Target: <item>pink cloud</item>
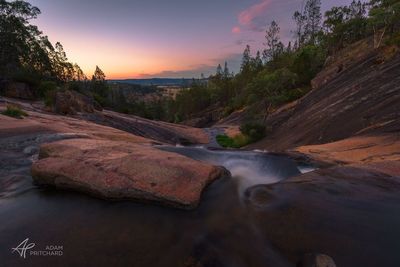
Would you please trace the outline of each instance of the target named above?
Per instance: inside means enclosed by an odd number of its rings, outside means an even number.
[[[241,12],[238,16],[238,20],[240,24],[241,25],[246,27],[252,30],[258,30],[261,28],[259,27],[264,27],[267,25],[260,25],[265,23],[264,22],[263,16],[265,16],[267,10],[272,1],[273,0],[261,0],[261,2],[253,5],[246,9]]]
[[[241,28],[238,26],[236,26],[232,28],[232,33],[233,33],[237,34],[241,32]]]

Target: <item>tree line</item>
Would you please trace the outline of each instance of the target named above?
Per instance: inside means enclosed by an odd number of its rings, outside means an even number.
[[[175,100],[169,100],[163,103],[163,113],[155,115],[157,118],[177,122],[194,117],[208,109],[224,107],[220,115],[224,117],[237,110],[247,107],[250,120],[263,118],[278,106],[301,97],[311,89],[310,82],[322,68],[328,56],[334,54],[339,50],[357,41],[370,36],[374,36],[374,44],[376,48],[384,44],[400,44],[400,0],[373,0],[366,2],[353,0],[349,5],[334,7],[322,14],[320,0],[307,0],[303,8],[293,13],[293,20],[295,24],[293,31],[293,40],[285,44],[281,41],[279,24],[273,20],[266,29],[264,43],[264,50],[252,52],[249,44],[244,49],[240,71],[235,75],[230,71],[226,62],[223,69],[219,64],[215,74],[209,77],[209,82],[194,84],[191,89],[182,90],[177,96]]]
[[[90,81],[86,76],[78,64],[69,62],[65,51],[61,43],[57,42],[54,46],[49,40],[48,37],[39,30],[37,26],[31,24],[32,20],[37,18],[41,13],[40,9],[25,1],[12,1],[0,0],[0,80],[25,82],[35,89],[38,96],[44,96],[48,90],[52,90],[60,86],[69,87],[76,89],[93,91],[98,99],[103,102],[107,94],[107,87],[104,72],[97,66]]]

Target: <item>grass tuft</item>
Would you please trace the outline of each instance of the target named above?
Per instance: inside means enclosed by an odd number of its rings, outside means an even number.
[[[21,109],[20,107],[13,105],[7,105],[7,109],[0,114],[4,115],[16,118],[21,119],[25,116],[28,116],[28,114],[22,110]]]

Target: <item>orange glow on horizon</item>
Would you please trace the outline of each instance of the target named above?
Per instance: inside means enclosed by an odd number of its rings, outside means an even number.
[[[78,31],[72,28],[64,28],[64,31],[60,31],[54,24],[44,24],[45,26],[39,25],[48,36],[51,43],[60,42],[63,46],[69,62],[78,64],[89,79],[91,78],[97,65],[101,68],[105,74],[107,79],[124,79],[135,78],[164,77],[171,75],[174,77],[184,77],[188,78],[200,76],[202,72],[209,73],[219,64],[223,64],[227,55],[234,53],[238,53],[237,49],[241,50],[241,47],[229,46],[215,46],[215,37],[207,36],[200,42],[191,42],[187,36],[177,36],[173,38],[166,38],[159,40],[159,36],[146,33],[142,35],[134,33],[128,38],[122,39],[119,32],[104,32],[100,34],[95,31],[82,30]],[[227,28],[227,36],[232,35],[229,28]],[[223,36],[219,38],[226,40]]]
[[[79,38],[71,37],[67,38],[63,37],[61,41],[67,54],[68,60],[73,63],[77,63],[89,79],[91,77],[97,65],[103,70],[106,75],[107,79],[119,79],[140,78],[159,75],[165,71],[172,72],[188,71],[193,69],[197,63],[203,61],[206,56],[192,52],[189,57],[188,53],[180,53],[173,51],[174,60],[171,60],[171,54],[168,50],[167,52],[151,47],[135,47],[113,43],[109,41],[99,40],[95,42],[99,44],[95,49],[86,45],[86,42]],[[216,63],[209,60],[207,63],[213,66]]]

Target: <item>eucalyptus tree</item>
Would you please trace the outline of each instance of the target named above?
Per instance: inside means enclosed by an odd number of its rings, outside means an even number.
[[[4,0],[0,0],[0,75],[8,76],[22,68],[27,67],[43,73],[50,74],[51,70],[51,63],[47,52],[53,49],[46,36],[43,36],[37,27],[30,24],[30,20],[37,18],[41,11],[36,7],[25,1],[17,1],[9,2]]]

